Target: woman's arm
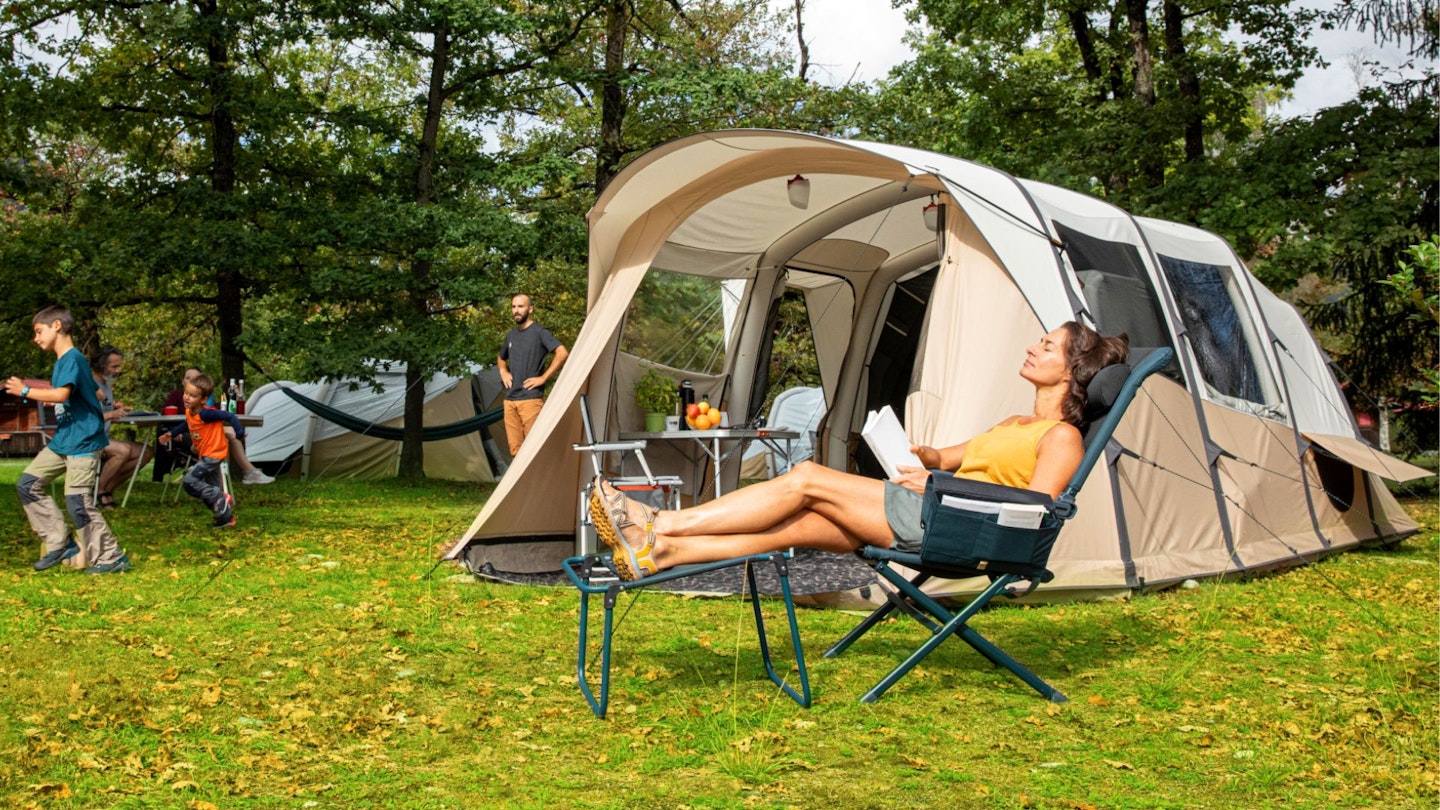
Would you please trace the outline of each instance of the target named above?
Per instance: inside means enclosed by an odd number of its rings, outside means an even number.
[[[967,442],[939,449],[926,446],[912,445],[910,449],[921,461],[923,467],[899,467],[899,475],[890,481],[917,493],[923,493],[930,469],[958,470],[963,459]]]
[[[958,470],[964,458],[967,442],[939,449],[926,446],[915,445],[911,447],[911,452],[917,456],[925,468],[930,469]]]
[[[1042,437],[1037,446],[1037,462],[1028,489],[1049,494],[1052,498],[1058,497],[1078,468],[1084,453],[1082,437],[1078,429],[1067,423],[1060,423],[1050,428]]]

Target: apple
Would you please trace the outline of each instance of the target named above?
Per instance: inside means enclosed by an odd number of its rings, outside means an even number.
[[[685,414],[688,418],[692,419],[697,416],[702,412],[701,406],[694,403],[692,403],[686,406]]]

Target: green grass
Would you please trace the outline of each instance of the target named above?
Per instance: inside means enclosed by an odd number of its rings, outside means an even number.
[[[196,501],[158,506],[159,485],[138,485],[129,507],[109,515],[136,568],[123,576],[88,577],[63,567],[37,574],[29,568],[39,551],[10,488],[22,463],[0,464],[0,799],[16,807],[612,807],[616,808],[881,807],[1076,808],[1435,807],[1440,794],[1437,736],[1437,510],[1432,498],[1406,504],[1426,529],[1396,549],[1349,553],[1291,573],[1110,602],[996,610],[975,624],[1072,698],[1052,705],[960,643],[945,644],[874,706],[856,699],[922,639],[909,620],[878,628],[837,660],[819,654],[858,619],[845,611],[805,610],[800,616],[816,703],[802,710],[770,686],[759,664],[749,607],[740,602],[644,594],[618,631],[610,719],[594,719],[575,686],[573,649],[578,596],[572,591],[479,583],[447,564],[425,580],[439,547],[466,528],[490,489],[454,484],[283,483],[240,491],[239,529],[214,532]]]

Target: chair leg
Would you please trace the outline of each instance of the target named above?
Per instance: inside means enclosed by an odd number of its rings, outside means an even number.
[[[993,663],[1010,671],[1051,702],[1064,702],[1069,699],[967,625],[968,621],[1009,585],[1020,577],[1007,573],[997,578],[959,613],[952,614],[935,600],[922,592],[899,574],[888,569],[879,572],[903,590],[917,605],[944,623],[926,642],[861,698],[862,702],[873,703],[931,652],[952,635],[957,635]]]
[[[824,658],[833,658],[845,651],[849,646],[887,618],[902,605],[895,600],[904,598],[904,596],[887,591],[887,602],[876,609],[867,617],[823,654]],[[917,587],[931,577],[922,573],[911,582]],[[888,567],[888,563],[881,562],[876,566],[877,570],[882,566]],[[934,632],[938,628],[932,625],[928,627]],[[919,617],[912,614],[919,621]]]
[[[796,659],[801,688],[798,692],[779,676],[773,665],[753,565],[748,562],[745,566],[748,588],[755,619],[763,663],[769,678],[802,707],[809,708],[811,704],[811,695],[791,590],[788,580],[788,559],[782,551],[771,554],[771,559],[777,570],[790,629],[792,649]]]
[[[1060,703],[1068,702],[1068,697],[1063,694],[976,631],[967,625],[958,630],[959,636],[993,663],[1010,671],[1051,702]]]
[[[597,696],[590,686],[587,673],[589,604],[591,593],[587,591],[581,592],[577,662],[577,679],[580,690],[596,716],[603,719],[607,713],[611,650],[613,634],[613,611],[618,597],[619,587],[618,582],[606,590],[604,596],[604,618],[601,651],[601,666],[599,695]]]

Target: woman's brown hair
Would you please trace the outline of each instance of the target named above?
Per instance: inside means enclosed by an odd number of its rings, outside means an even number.
[[[1128,354],[1128,335],[1105,336],[1075,321],[1071,321],[1061,325],[1066,334],[1065,354],[1067,366],[1071,373],[1069,387],[1061,407],[1063,420],[1078,427],[1083,427],[1088,384],[1100,370],[1110,365],[1124,362]]]

